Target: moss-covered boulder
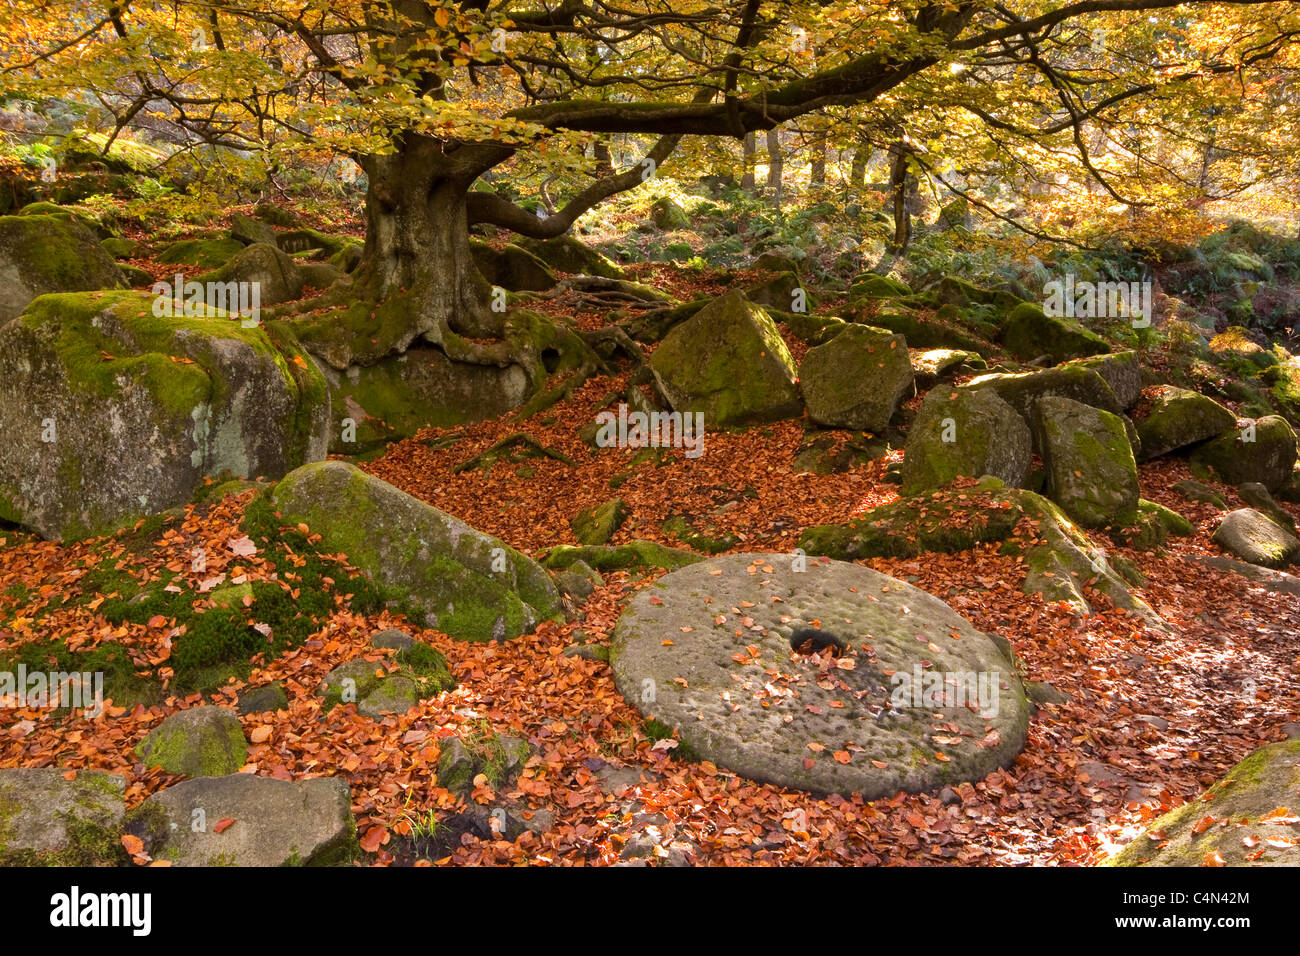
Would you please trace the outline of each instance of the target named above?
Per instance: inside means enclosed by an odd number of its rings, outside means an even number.
[[[471,251],[475,265],[486,280],[491,284],[513,292],[544,291],[554,287],[558,280],[553,270],[537,256],[520,246],[508,244],[498,249],[481,240],[473,239],[471,243]]]
[[[651,357],[649,365],[663,394],[677,412],[703,412],[707,426],[720,427],[776,420],[799,415],[802,410],[793,358],[767,312],[746,300],[742,292],[736,290],[705,307],[669,332]]]
[[[1247,506],[1259,511],[1293,534],[1297,534],[1296,520],[1276,501],[1263,484],[1256,482],[1245,482],[1238,487],[1238,495]]]
[[[1034,404],[1033,424],[1047,471],[1047,496],[1083,527],[1127,526],[1137,518],[1139,484],[1135,460],[1122,419],[1118,416],[1060,396],[1044,396]]]
[[[914,391],[914,378],[906,341],[898,334],[861,325],[847,325],[839,334],[825,344],[809,349],[799,367],[799,379],[810,420],[822,425],[880,432],[886,428],[902,401]]]
[[[1201,482],[1191,479],[1185,479],[1174,484],[1173,488],[1190,501],[1211,504],[1218,509],[1227,509],[1226,499],[1215,489]]]
[[[1258,482],[1270,491],[1280,488],[1290,476],[1297,462],[1297,438],[1292,426],[1282,417],[1273,415],[1241,422],[1194,449],[1190,459],[1192,472],[1199,477],[1216,479],[1231,484]]]
[[[572,236],[566,235],[544,240],[524,238],[517,244],[534,255],[555,270],[574,274],[598,276],[611,279],[625,279],[625,271],[601,253]]]
[[[665,231],[674,231],[688,228],[690,224],[690,218],[684,209],[672,199],[667,197],[660,197],[653,202],[650,211],[650,218],[656,227]]]
[[[195,317],[155,316],[156,296],[134,292],[45,295],[0,331],[0,517],[29,527],[52,539],[104,532],[128,519],[188,502],[207,476],[276,477],[305,462],[325,457],[328,400],[322,376],[302,355],[291,337],[274,328],[248,327],[220,313]]]
[[[1110,387],[1122,408],[1129,409],[1140,399],[1142,388],[1142,373],[1138,354],[1132,350],[1115,353],[1103,354],[1071,360],[1068,364],[1091,369],[1097,372]]]
[[[424,427],[447,427],[503,415],[524,403],[534,392],[535,382],[522,364],[481,365],[451,360],[439,347],[417,345],[369,365],[353,364],[341,372],[323,363],[320,368],[329,387],[331,416],[330,451],[354,455],[412,435]]]
[[[171,265],[189,266],[204,270],[213,270],[219,268],[245,248],[244,243],[232,238],[221,238],[217,239],[194,239],[177,241],[164,248],[158,255],[158,261]]]
[[[1267,568],[1280,568],[1294,561],[1300,554],[1300,539],[1261,512],[1246,508],[1229,512],[1211,537],[1214,542],[1244,561]]]
[[[849,560],[877,557],[915,557],[927,552],[954,553],[985,544],[999,544],[999,553],[1022,557],[1027,571],[1023,592],[1070,604],[1080,613],[1089,614],[1093,609],[1085,590],[1091,589],[1154,627],[1165,627],[1162,618],[1129,588],[1140,579],[1125,577],[1129,570],[1122,562],[1114,562],[1051,501],[1027,490],[1006,488],[1000,480],[989,476],[974,484],[953,486],[930,494],[912,496],[874,509],[855,521],[810,527],[800,537],[798,546],[809,554]]]
[[[124,779],[119,775],[90,770],[66,771],[56,768],[0,768],[0,866],[81,866],[126,864],[120,841],[124,812]]]
[[[1236,417],[1233,412],[1211,399],[1194,391],[1167,385],[1158,387],[1150,396],[1150,403],[1144,413],[1137,414],[1134,419],[1141,441],[1140,460],[1148,460],[1220,435],[1236,425]]]
[[[322,536],[321,549],[346,555],[351,564],[368,574],[390,600],[404,607],[425,625],[464,640],[511,639],[532,629],[537,623],[560,614],[559,595],[547,572],[530,558],[455,518],[344,462],[332,461],[305,466],[289,474],[274,488],[273,503],[288,524],[303,523]]]
[[[745,295],[752,302],[763,307],[796,314],[810,312],[815,304],[811,295],[804,287],[797,273],[791,271],[763,281],[747,289]]]
[[[1011,354],[1026,360],[1046,356],[1053,365],[1074,357],[1102,354],[1111,350],[1105,340],[1073,319],[1047,315],[1039,304],[1021,303],[1010,311],[1000,334],[1000,341]]]
[[[967,387],[974,389],[990,388],[1011,405],[1028,421],[1031,417],[1033,404],[1041,398],[1052,396],[1062,397],[1118,415],[1122,414],[1123,408],[1108,384],[1095,370],[1080,366],[1067,365],[1035,372],[1015,373],[991,373],[979,376],[967,383]]]
[[[1111,528],[1110,536],[1116,543],[1141,551],[1149,551],[1163,547],[1170,536],[1184,537],[1192,535],[1195,529],[1191,522],[1175,511],[1159,504],[1139,498],[1136,516],[1128,525]]]
[[[868,273],[858,277],[851,286],[849,292],[850,299],[887,299],[904,297],[911,295],[912,290],[905,282],[891,277]]]
[[[73,216],[42,215],[0,216],[0,324],[17,316],[37,297],[49,293],[125,288],[127,284],[113,257],[100,246],[98,236]]]
[[[276,243],[276,231],[270,224],[259,219],[241,214],[236,214],[230,218],[230,237],[245,245],[252,245],[258,243]]]
[[[580,561],[601,572],[631,569],[665,568],[671,570],[702,560],[700,556],[691,551],[673,548],[650,541],[636,540],[623,545],[574,546],[562,545],[550,548],[542,560],[543,566],[550,569],[564,569]]]
[[[283,685],[279,681],[259,686],[247,688],[239,693],[237,705],[237,711],[242,715],[256,714],[277,711],[288,707],[288,697]]]
[[[304,286],[303,274],[297,264],[274,244],[256,243],[243,249],[216,270],[198,276],[197,281],[204,283],[248,283],[251,288],[256,288],[261,306],[268,306],[301,298]]]
[[[342,778],[317,778],[292,782],[247,774],[234,775],[186,781],[153,794],[127,816],[126,831],[142,840],[144,851],[155,860],[178,866],[219,866],[260,867],[345,865],[359,853],[348,785]]]
[[[182,711],[167,718],[150,732],[137,746],[135,751],[148,767],[160,767],[168,772],[193,777],[218,777],[237,772],[246,762],[247,746],[238,717],[233,711],[218,706],[199,706]]]
[[[1290,740],[1263,746],[1244,759],[1201,796],[1152,821],[1137,838],[1104,863],[1108,866],[1176,866],[1180,867],[1221,866],[1295,866],[1297,818],[1300,814],[1300,740]]]
[[[621,498],[615,498],[599,505],[581,509],[570,522],[570,527],[578,541],[584,545],[604,545],[613,535],[630,514],[630,509]]]
[[[758,782],[822,793],[858,792],[867,800],[976,780],[1009,763],[1024,745],[1029,708],[1019,679],[997,645],[935,597],[908,584],[855,564],[809,558],[802,563],[787,554],[739,554],[716,558],[666,575],[635,596],[613,630],[609,659],[617,687],[630,703],[677,733],[694,754]],[[826,628],[844,649],[838,663],[794,650],[795,633],[804,628]],[[921,672],[944,677],[923,681]]]
[[[927,394],[908,433],[902,469],[902,494],[907,495],[942,487],[961,475],[976,478],[989,474],[1012,486],[1024,485],[1032,460],[1031,431],[1023,418],[993,390],[937,387]]]
[[[942,380],[958,375],[987,369],[987,363],[978,353],[959,349],[930,349],[912,353],[911,361],[916,382],[919,387],[927,388]]]
[[[931,315],[921,315],[916,313],[889,311],[874,313],[861,310],[851,314],[853,320],[868,325],[885,329],[903,335],[911,347],[926,349],[956,349],[978,353],[989,351],[992,347],[988,341],[957,322]]]

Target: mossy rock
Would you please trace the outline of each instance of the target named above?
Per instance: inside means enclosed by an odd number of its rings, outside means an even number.
[[[793,359],[770,317],[759,307],[747,301],[738,289],[710,304],[669,332],[651,357],[649,365],[661,390],[676,412],[703,412],[707,426],[720,427],[758,423],[796,416],[802,411]]]
[[[475,265],[484,278],[492,285],[514,292],[543,291],[553,288],[559,282],[554,272],[542,259],[520,246],[507,244],[498,250],[480,239],[470,239],[471,251]]]
[[[178,866],[217,866],[258,867],[347,865],[359,854],[349,787],[344,779],[324,777],[289,782],[246,773],[184,781],[153,794],[127,816],[126,831],[140,839],[151,858]],[[215,825],[226,819],[234,821],[218,832]]]
[[[1295,819],[1300,808],[1300,740],[1290,740],[1261,747],[1232,768],[1227,774],[1196,799],[1152,821],[1130,844],[1103,863],[1107,866],[1161,866],[1200,867],[1211,861],[1218,866],[1295,866]],[[1280,846],[1271,846],[1269,840],[1281,841]]]
[[[0,867],[25,866],[61,866],[80,867],[126,865],[128,861],[120,843],[124,813],[124,779],[119,775],[85,769],[69,772],[56,768],[0,768]]]
[[[608,542],[613,535],[631,513],[630,509],[621,498],[615,498],[602,504],[580,510],[570,522],[570,527],[578,541],[584,545],[602,545]]]
[[[568,234],[544,240],[524,238],[517,244],[555,270],[574,274],[598,276],[611,279],[622,279],[626,277],[624,270],[601,253],[572,236]]]
[[[276,230],[269,224],[259,219],[241,214],[236,214],[230,218],[230,237],[245,245],[251,245],[257,243],[269,243],[274,244],[276,240]]]
[[[311,228],[300,227],[276,234],[274,242],[280,250],[290,255],[311,258],[328,258],[337,254],[350,244],[357,243],[355,239],[349,236],[330,235]]]
[[[491,788],[499,789],[512,784],[533,752],[532,746],[523,738],[497,734],[485,728],[477,728],[464,737],[454,736],[442,738],[437,774],[438,785],[467,799],[474,788],[474,779],[481,773]]]
[[[239,694],[237,705],[238,712],[242,715],[271,712],[286,709],[288,704],[288,696],[281,682],[276,681],[259,687],[247,688]]]
[[[1296,520],[1279,505],[1263,484],[1256,482],[1245,482],[1238,487],[1238,495],[1246,505],[1261,512],[1292,534],[1297,534]]]
[[[740,543],[740,538],[733,534],[711,534],[699,531],[690,520],[680,515],[675,515],[661,523],[660,530],[694,550],[711,555],[718,554],[731,549]]]
[[[156,296],[135,292],[54,294],[35,301],[21,317],[0,329],[0,407],[7,441],[0,448],[0,518],[22,524],[54,539],[107,532],[139,516],[189,502],[206,476],[276,477],[306,461],[325,457],[327,400],[324,380],[313,364],[305,361],[292,337],[264,327],[247,328],[219,313],[169,317],[154,315]]]
[[[1214,488],[1193,479],[1186,479],[1173,484],[1174,489],[1191,501],[1211,504],[1220,509],[1227,509],[1226,499]]]
[[[1131,408],[1140,398],[1142,389],[1142,372],[1138,354],[1134,351],[1125,351],[1074,359],[1067,364],[1091,369],[1097,372],[1109,386],[1123,409]]]
[[[1051,363],[1056,364],[1075,357],[1102,354],[1111,350],[1103,338],[1075,321],[1063,317],[1047,315],[1041,306],[1031,303],[1021,303],[1010,311],[999,339],[1011,354],[1026,360],[1045,355]]]
[[[656,567],[672,570],[701,560],[700,556],[690,551],[668,547],[654,542],[638,540],[617,546],[605,545],[576,547],[561,545],[550,548],[542,559],[542,566],[551,569],[564,569],[579,560],[601,572],[631,569],[644,569]]]
[[[1127,526],[1111,528],[1110,536],[1116,543],[1141,551],[1152,551],[1163,547],[1170,535],[1183,537],[1192,535],[1195,529],[1191,522],[1173,510],[1151,501],[1140,499],[1137,506],[1136,518]]]
[[[323,710],[327,712],[339,705],[356,704],[379,687],[384,680],[385,670],[381,662],[357,658],[331,668],[316,688],[317,695],[323,698]]]
[[[1012,486],[1025,484],[1032,458],[1030,430],[1023,417],[991,389],[952,388],[940,386],[931,390],[923,401],[908,434],[902,469],[902,493],[907,495],[942,487],[960,476],[977,477],[991,475]]]
[[[1104,378],[1093,369],[1075,365],[1066,365],[1040,371],[1019,373],[990,373],[973,378],[966,387],[973,389],[989,388],[993,390],[1028,421],[1031,417],[1033,405],[1041,398],[1053,396],[1066,398],[1117,415],[1123,414],[1123,408]]]
[[[1033,420],[1038,446],[1042,451],[1047,474],[1047,496],[1086,529],[1133,524],[1138,514],[1139,484],[1136,464],[1122,419],[1114,414],[1059,396],[1044,396],[1035,403]]]
[[[817,315],[810,313],[791,313],[769,308],[769,315],[786,328],[791,336],[809,345],[814,346],[825,344],[845,329],[848,324],[838,317]]]
[[[206,271],[218,269],[245,248],[243,243],[232,238],[222,239],[194,239],[177,241],[164,248],[157,257],[159,262],[171,265],[185,265]]]
[[[272,243],[256,243],[243,249],[214,271],[197,276],[197,281],[207,284],[245,283],[257,289],[261,306],[269,306],[301,298],[304,287],[303,272],[292,259]]]
[[[878,432],[886,428],[904,399],[915,392],[914,378],[905,338],[894,333],[861,325],[849,325],[830,341],[808,350],[799,366],[799,381],[810,419],[820,425]]]
[[[987,369],[987,363],[978,353],[959,349],[931,349],[911,355],[912,368],[918,386],[929,387],[942,380],[953,376]]]
[[[21,314],[35,298],[46,294],[124,288],[127,284],[112,256],[101,247],[98,237],[86,226],[70,215],[28,215],[0,216],[0,324]]]
[[[1236,416],[1230,410],[1200,393],[1173,386],[1161,386],[1152,394],[1150,405],[1145,414],[1134,418],[1141,441],[1140,460],[1146,461],[1217,436],[1236,426]]]
[[[1213,541],[1245,562],[1267,568],[1276,569],[1291,563],[1300,555],[1300,539],[1262,513],[1248,508],[1244,508],[1229,512],[1211,537]]]
[[[670,198],[662,197],[652,203],[650,214],[654,225],[661,230],[670,231],[685,229],[690,226],[690,218],[684,209]]]
[[[816,304],[811,295],[803,286],[797,272],[790,271],[759,283],[746,290],[745,295],[752,302],[761,306],[787,312],[810,312]]]
[[[913,290],[903,281],[886,276],[871,274],[864,274],[854,281],[849,290],[849,296],[851,300],[860,299],[892,299],[911,295]]]
[[[903,335],[911,347],[926,349],[947,348],[964,350],[982,354],[995,351],[991,343],[986,339],[955,323],[936,316],[924,316],[909,312],[890,312],[875,314],[860,313],[852,315],[853,320],[868,325],[885,329]]]
[[[147,250],[141,243],[119,237],[109,237],[100,241],[101,248],[116,260],[135,258],[147,253]]]
[[[1190,462],[1192,471],[1197,477],[1215,479],[1231,484],[1258,482],[1271,492],[1281,487],[1291,475],[1297,462],[1297,438],[1292,426],[1281,416],[1268,416],[1238,424],[1199,446],[1192,452]]]
[[[239,720],[233,711],[216,706],[201,706],[182,711],[167,718],[150,732],[134,750],[148,767],[160,767],[168,772],[193,777],[218,777],[237,772],[247,760],[247,746]]]
[[[322,537],[322,549],[347,555],[351,564],[366,573],[389,599],[406,606],[421,624],[465,640],[511,639],[560,614],[559,595],[544,569],[521,553],[457,519],[344,462],[330,461],[302,467],[283,478],[273,493],[274,504],[288,524],[303,522]]]

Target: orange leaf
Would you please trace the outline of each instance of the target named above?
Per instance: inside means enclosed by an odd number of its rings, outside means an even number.
[[[121,844],[129,855],[134,857],[141,854],[144,848],[142,840],[140,838],[130,834],[124,834],[121,838]]]
[[[222,833],[236,822],[233,818],[224,818],[213,825],[213,832],[218,834]]]

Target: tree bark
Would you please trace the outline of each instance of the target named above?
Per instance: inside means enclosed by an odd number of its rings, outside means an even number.
[[[894,224],[894,233],[890,249],[897,253],[902,253],[907,249],[911,236],[911,217],[909,209],[908,183],[909,175],[907,162],[908,154],[905,146],[900,142],[892,145],[890,151],[892,155],[891,166],[890,185]]]
[[[742,146],[742,157],[743,171],[741,183],[741,188],[752,195],[756,188],[755,175],[756,146],[754,133],[750,132],[744,135]]]
[[[783,195],[783,159],[778,130],[774,128],[768,130],[766,136],[768,163],[767,189],[773,205],[779,209],[782,203]]]

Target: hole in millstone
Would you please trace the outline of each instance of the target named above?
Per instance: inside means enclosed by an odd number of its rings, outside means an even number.
[[[828,632],[813,628],[799,628],[792,633],[790,640],[790,646],[794,653],[806,656],[812,656],[827,650],[830,656],[838,658],[847,648],[847,643],[842,639]]]

